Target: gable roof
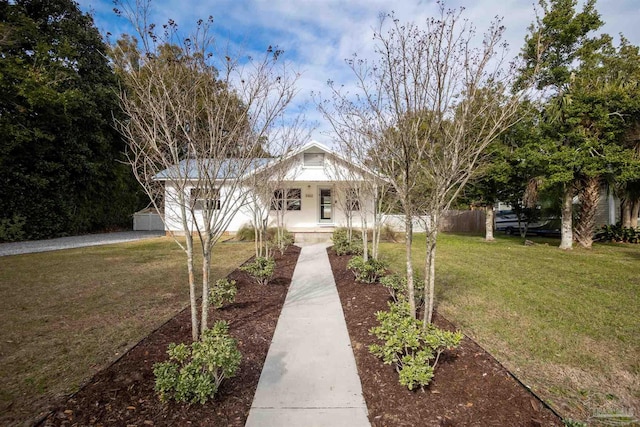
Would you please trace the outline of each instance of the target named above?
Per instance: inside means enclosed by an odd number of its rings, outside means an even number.
[[[176,178],[183,178],[189,180],[198,180],[200,176],[199,172],[203,167],[208,169],[210,175],[216,175],[214,179],[237,178],[244,179],[250,176],[261,172],[276,164],[289,160],[300,154],[312,149],[319,150],[334,157],[347,164],[357,168],[369,175],[384,179],[384,177],[365,166],[357,163],[332,150],[326,146],[319,142],[313,140],[306,144],[280,158],[254,158],[249,165],[244,164],[245,159],[226,159],[222,161],[217,161],[214,159],[183,159],[178,165],[161,171],[154,176],[154,180],[164,181]],[[243,170],[234,171],[231,169],[241,161]]]
[[[235,178],[239,178],[245,175],[249,171],[256,169],[272,160],[268,158],[254,158],[248,166],[245,159],[226,159],[219,162],[214,159],[195,159],[191,158],[180,161],[178,165],[163,170],[157,173],[153,178],[155,180],[164,181],[177,178],[184,178],[188,180],[196,180],[200,178],[200,171],[204,168],[208,170],[209,175],[215,175],[215,179]],[[240,166],[243,170],[234,170],[234,166]]]
[[[268,161],[258,167],[247,172],[246,176],[259,173],[267,169],[272,165],[289,160],[300,154],[310,150],[311,149],[317,149],[336,158],[345,163],[359,169],[367,174],[383,179],[383,177],[366,166],[357,163],[345,157],[339,153],[330,149],[329,147],[317,141],[313,140],[308,143],[289,153],[281,158],[277,158],[267,159]]]

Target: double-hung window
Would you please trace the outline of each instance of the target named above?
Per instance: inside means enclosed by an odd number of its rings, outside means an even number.
[[[273,192],[273,197],[271,203],[271,210],[282,210],[285,205],[287,211],[301,211],[301,189],[297,188],[292,188],[290,189],[279,189]]]
[[[204,210],[205,208],[209,210],[219,210],[221,206],[220,194],[219,189],[211,189],[208,191],[198,188],[192,188],[190,192],[191,200],[191,205],[194,210]]]

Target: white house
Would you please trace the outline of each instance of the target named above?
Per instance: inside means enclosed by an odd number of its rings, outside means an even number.
[[[285,228],[296,235],[297,240],[304,238],[304,234],[329,233],[336,227],[346,226],[348,217],[353,218],[353,224],[357,227],[360,223],[360,216],[364,214],[370,227],[373,223],[374,211],[374,201],[372,196],[366,196],[360,189],[364,180],[375,180],[375,175],[365,167],[356,164],[317,142],[312,141],[284,158],[278,159],[256,159],[244,174],[238,178],[242,184],[231,191],[221,182],[215,206],[222,211],[229,206],[238,206],[240,209],[231,209],[232,217],[225,218],[227,234],[233,234],[245,225],[251,224],[253,220],[252,182],[267,180],[275,182],[271,187],[270,200],[261,200],[262,206],[270,205],[269,226],[275,225],[277,210],[281,210]],[[170,170],[163,171],[156,175],[156,180],[164,182],[165,188],[165,232],[183,233],[181,210],[176,197],[176,191],[184,191],[186,200],[197,196],[192,193],[198,178],[195,166],[192,170],[182,172],[191,181],[184,185],[176,185]],[[193,233],[197,221],[202,221],[196,212],[188,213],[187,221]]]

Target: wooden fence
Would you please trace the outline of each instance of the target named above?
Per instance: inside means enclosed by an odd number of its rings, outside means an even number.
[[[451,210],[445,212],[440,222],[440,231],[449,232],[472,233],[476,233],[480,234],[485,232],[485,213],[481,210]],[[404,231],[404,215],[383,215],[383,222],[391,227],[395,231],[401,232]],[[425,225],[428,221],[428,217],[424,216],[414,218],[413,227],[414,232],[425,232]]]
[[[485,232],[485,212],[482,210],[451,210],[445,212],[440,223],[440,231],[449,232],[472,233],[476,233],[480,234]]]

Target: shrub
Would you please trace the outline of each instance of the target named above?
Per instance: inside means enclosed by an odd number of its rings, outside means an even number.
[[[334,231],[332,236],[333,246],[334,250],[338,256],[349,255],[361,255],[363,252],[363,248],[360,231],[352,230],[352,237],[349,241],[348,233],[348,229],[344,228],[339,228]]]
[[[209,300],[212,306],[217,309],[221,308],[225,304],[234,302],[237,292],[236,280],[229,281],[228,279],[220,279],[215,282],[215,284],[211,287],[209,295]]]
[[[398,233],[392,229],[392,227],[387,224],[385,224],[381,229],[381,239],[388,242],[397,242],[399,241],[398,237]]]
[[[235,239],[239,241],[251,241],[255,240],[255,229],[252,225],[248,224],[245,224],[236,232]]]
[[[271,279],[274,273],[275,269],[275,262],[272,258],[262,257],[256,257],[253,262],[241,267],[240,266],[240,270],[245,271],[254,278],[257,283],[263,285],[267,285]]]
[[[278,232],[274,233],[270,240],[273,246],[277,247],[282,256],[287,248],[295,242],[293,234],[284,229],[281,237]]]
[[[22,216],[14,214],[12,218],[4,218],[0,219],[0,242],[4,242],[19,241],[24,239],[25,237],[24,227],[26,223],[26,218]]]
[[[380,282],[389,292],[394,302],[408,301],[408,293],[407,278],[394,273],[380,278]],[[414,278],[414,298],[416,307],[420,308],[424,302],[424,281],[416,275]]]
[[[623,242],[630,243],[640,243],[640,229],[636,229],[629,227],[623,227],[619,222],[615,225],[604,225],[596,235],[596,240],[603,241]]]
[[[351,270],[354,274],[356,281],[367,283],[375,283],[386,271],[387,265],[384,261],[370,258],[365,262],[362,256],[354,256],[348,261],[347,268]]]
[[[237,342],[228,335],[228,324],[223,321],[217,321],[214,326],[202,333],[201,341],[194,342],[190,345],[170,343],[167,353],[169,357],[168,361],[155,364],[153,369],[155,378],[155,390],[162,402],[174,398],[177,402],[202,403],[214,397],[220,385],[225,378],[233,377],[237,371],[241,360],[241,355],[237,348]]]
[[[422,322],[412,317],[409,313],[409,304],[404,301],[397,303],[389,303],[390,311],[381,311],[376,313],[376,317],[380,325],[373,328],[368,331],[384,343],[380,345],[376,344],[369,346],[369,351],[374,355],[382,359],[384,364],[393,364],[399,375],[399,382],[410,390],[414,389],[418,386],[422,388],[430,383],[441,355],[444,351],[456,348],[464,336],[459,332],[450,332],[439,329],[432,325],[423,328]]]

